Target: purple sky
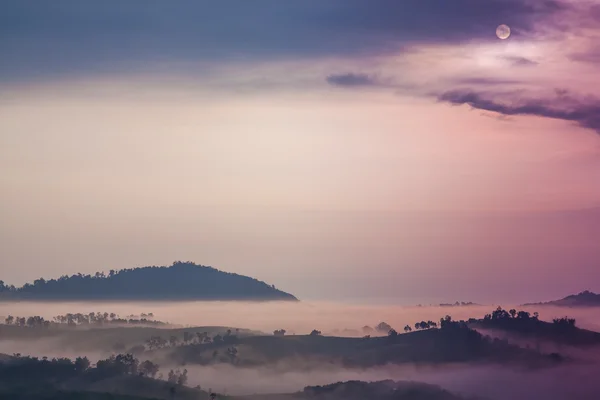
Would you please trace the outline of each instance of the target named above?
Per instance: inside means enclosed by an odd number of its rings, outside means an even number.
[[[546,300],[586,289],[600,291],[600,106],[598,76],[600,72],[600,2],[558,0],[440,0],[222,1],[122,2],[62,1],[45,4],[23,0],[7,1],[0,22],[0,279],[17,285],[37,278],[190,260],[263,279],[302,298],[413,302],[468,300],[481,302]],[[496,38],[496,26],[505,23],[513,32],[507,40]]]

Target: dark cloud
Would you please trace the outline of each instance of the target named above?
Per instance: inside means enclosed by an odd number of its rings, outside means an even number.
[[[577,62],[582,62],[594,64],[600,64],[600,46],[595,46],[588,49],[584,52],[573,53],[569,55],[569,60]]]
[[[395,51],[403,46],[426,42],[447,43],[476,40],[495,40],[494,29],[500,23],[506,23],[522,34],[535,34],[537,27],[555,19],[555,14],[564,8],[558,0],[377,0],[252,0],[175,0],[169,1],[147,0],[57,0],[53,1],[3,0],[0,15],[0,82],[45,79],[83,74],[129,71],[152,67],[163,61],[172,66],[184,63],[237,61],[241,59],[300,58],[327,56],[356,56]]]
[[[511,79],[507,79],[488,77],[470,77],[466,78],[456,79],[454,82],[459,84],[472,85],[490,86],[499,85],[515,85],[523,83],[522,81]]]
[[[383,84],[377,80],[377,78],[370,76],[366,74],[354,73],[348,73],[344,74],[337,74],[331,75],[326,78],[326,81],[330,84],[334,86],[350,87],[373,86],[380,86]]]
[[[538,65],[538,63],[530,59],[524,57],[518,56],[508,56],[504,57],[504,59],[512,64],[512,65],[517,66],[533,66]]]
[[[494,112],[505,116],[526,115],[543,117],[575,122],[583,127],[595,130],[600,134],[600,99],[589,97],[578,99],[569,95],[565,90],[557,90],[555,96],[547,99],[541,98],[524,98],[520,92],[504,93],[481,92],[470,90],[454,90],[445,92],[438,96],[439,101],[457,105],[468,105],[476,109]]]

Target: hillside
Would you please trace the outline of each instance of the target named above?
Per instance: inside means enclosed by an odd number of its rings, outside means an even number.
[[[573,307],[591,307],[600,306],[600,295],[589,291],[584,291],[577,294],[568,296],[564,298],[557,300],[546,302],[536,303],[532,303],[524,304],[524,306],[529,306],[533,305],[540,306],[550,306]]]
[[[433,364],[475,362],[506,363],[515,363],[534,366],[555,363],[552,359],[534,351],[520,348],[503,341],[495,341],[467,327],[462,321],[440,329],[431,329],[385,337],[345,338],[316,335],[267,336],[249,336],[205,344],[195,344],[146,353],[146,356],[159,359],[170,359],[169,363],[188,365],[196,364],[205,365],[220,363],[229,363],[238,367],[272,366],[282,370],[288,368],[292,370],[309,370],[319,365],[335,364],[351,368],[365,368],[393,364],[418,363]]]
[[[584,329],[578,328],[575,319],[566,317],[560,318],[556,318],[551,322],[539,320],[536,315],[532,316],[527,312],[514,310],[513,315],[499,307],[496,311],[482,319],[471,319],[468,325],[472,328],[485,331],[492,330],[497,333],[501,331],[509,333],[514,337],[526,338],[551,342],[576,347],[586,347],[597,346],[600,342],[600,333]]]
[[[302,392],[290,394],[283,394],[252,396],[240,397],[247,400],[257,400],[261,399],[272,400],[301,400],[305,399],[318,400],[361,400],[366,399],[389,400],[414,400],[418,399],[437,400],[459,400],[464,398],[453,394],[437,386],[416,382],[405,382],[383,381],[375,382],[349,381],[335,383],[330,385],[306,387]]]
[[[176,369],[175,379],[168,382],[155,378],[159,370],[159,366],[148,361],[143,362],[130,355],[119,354],[91,365],[87,358],[79,357],[74,360],[66,358],[55,358],[15,357],[8,361],[0,362],[0,399],[63,399],[116,400],[153,399],[170,400],[175,398],[183,400],[209,400],[209,393],[185,386],[188,371]]]
[[[110,271],[108,275],[97,273],[93,276],[80,274],[48,280],[42,278],[18,288],[6,285],[0,281],[0,299],[5,300],[152,300],[231,300],[264,301],[268,300],[297,301],[295,297],[261,281],[246,276],[220,271],[214,268],[195,264],[190,262],[175,262],[171,267],[148,267]]]

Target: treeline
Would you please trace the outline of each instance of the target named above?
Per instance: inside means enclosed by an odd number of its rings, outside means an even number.
[[[167,338],[163,338],[162,336],[153,336],[145,341],[145,347],[149,350],[155,350],[167,347],[172,347],[196,344],[233,344],[238,342],[238,338],[237,333],[240,331],[236,329],[236,334],[233,334],[232,330],[228,329],[225,333],[221,334],[220,333],[210,337],[207,332],[195,332],[183,331],[183,338],[180,340],[177,336],[173,335]]]
[[[465,321],[458,321],[458,323],[486,323],[497,324],[508,323],[513,325],[518,324],[529,327],[533,324],[549,324],[539,320],[539,313],[535,312],[531,313],[527,311],[513,309],[505,310],[500,306],[491,313],[487,314],[481,319],[471,318]],[[413,325],[415,330],[424,330],[433,329],[457,322],[452,320],[451,316],[448,315],[443,318],[441,318],[439,324],[431,320],[417,322]],[[567,330],[575,328],[576,322],[575,318],[565,317],[560,318],[554,318],[551,324],[556,330]],[[376,326],[375,330],[381,333],[386,333],[390,336],[394,336],[399,333],[387,323],[382,322]],[[412,332],[413,328],[409,325],[406,325],[403,330],[407,333]],[[369,327],[364,327],[363,330],[370,329]]]
[[[197,345],[212,345],[216,346],[225,345],[232,345],[220,352],[216,348],[212,354],[212,361],[221,361],[225,360],[230,363],[235,365],[239,363],[237,344],[239,343],[239,339],[237,335],[238,329],[235,335],[229,328],[224,334],[219,333],[211,337],[207,332],[194,332],[184,331],[182,340],[175,335],[165,338],[157,335],[151,337],[145,341],[143,345],[134,346],[129,350],[135,354],[141,354],[147,350],[151,351],[182,346]]]
[[[190,262],[178,262],[169,267],[160,267],[156,266],[118,270],[110,270],[107,274],[99,271],[92,275],[81,273],[48,280],[41,278],[20,287],[6,284],[0,280],[0,299],[58,299],[63,300],[76,299],[202,299],[219,300],[223,299],[238,300],[297,300],[295,297],[261,281],[246,276],[220,271],[214,268],[200,265]]]
[[[23,356],[15,353],[9,362],[0,362],[0,382],[5,381],[15,382],[21,379],[33,381],[61,381],[78,377],[85,377],[91,380],[97,380],[120,376],[130,375],[162,380],[175,384],[186,385],[188,381],[188,369],[171,369],[165,378],[159,371],[159,365],[149,360],[141,361],[132,354],[122,354],[114,355],[106,359],[100,360],[93,366],[87,357],[78,357],[74,360],[67,358],[55,358]]]
[[[17,381],[61,381],[81,376],[85,376],[94,379],[101,379],[123,375],[134,375],[152,378],[157,376],[159,369],[158,365],[148,360],[141,362],[131,354],[119,354],[103,360],[99,360],[93,367],[87,357],[78,357],[74,360],[67,358],[54,358],[50,359],[46,357],[40,358],[14,354],[10,361],[0,362],[0,381],[7,381],[13,383]]]
[[[451,307],[470,306],[474,306],[478,304],[471,302],[461,302],[457,301],[454,303],[440,303],[439,306],[442,307]]]
[[[111,324],[116,325],[166,325],[166,322],[150,319],[154,317],[153,313],[137,315],[129,315],[125,319],[116,314],[106,312],[102,313],[98,312],[94,313],[92,312],[87,314],[83,313],[69,313],[53,317],[52,320],[47,320],[43,317],[39,316],[20,317],[11,315],[7,316],[3,322],[7,325],[12,325],[32,328],[41,327],[48,328],[55,325],[74,327],[78,326],[101,325]]]
[[[567,316],[559,318],[554,318],[551,323],[545,322],[539,320],[539,313],[535,312],[532,314],[526,311],[513,309],[505,310],[501,307],[499,307],[490,314],[486,314],[482,320],[470,319],[469,322],[481,322],[488,325],[492,325],[515,329],[530,330],[533,328],[551,327],[554,331],[560,331],[564,332],[576,330],[576,319]]]

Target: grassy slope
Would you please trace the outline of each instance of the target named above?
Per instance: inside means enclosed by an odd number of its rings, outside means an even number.
[[[415,382],[394,382],[390,381],[372,382],[351,381],[336,383],[324,386],[310,387],[305,388],[304,391],[296,393],[253,396],[243,396],[244,400],[350,400],[376,399],[379,400],[459,400],[463,398],[453,394],[437,386]]]
[[[171,384],[167,382],[138,376],[127,375],[97,380],[92,380],[84,376],[58,382],[38,382],[28,381],[27,384],[6,382],[0,385],[0,399],[8,398],[13,399],[12,394],[18,393],[24,396],[30,396],[37,399],[45,399],[44,395],[60,396],[48,398],[56,398],[91,399],[153,399],[171,400],[171,388],[175,386],[176,399],[187,400],[209,400],[209,394],[203,391],[183,386]]]
[[[55,339],[58,345],[74,350],[111,350],[117,342],[123,344],[126,348],[143,343],[152,336],[160,336],[167,339],[172,335],[182,339],[184,332],[207,332],[211,336],[224,333],[229,329],[235,332],[235,328],[213,326],[180,328],[152,327],[118,327],[96,328],[72,328],[66,327],[32,328],[4,325],[0,325],[0,338],[16,340],[34,340]],[[245,336],[259,333],[241,328],[237,335]]]
[[[16,392],[0,393],[0,396],[7,396],[5,397],[0,397],[12,400],[155,400],[155,398],[150,398],[137,396],[121,395],[109,393],[83,392],[55,391],[46,391],[42,393],[22,393]]]
[[[242,338],[235,344],[238,350],[236,365],[246,367],[273,365],[285,363],[296,368],[309,368],[317,363],[337,363],[352,367],[368,367],[380,365],[415,362],[431,363],[484,361],[503,362],[518,362],[531,363],[544,362],[545,358],[533,351],[503,344],[475,341],[465,336],[450,336],[441,330],[435,329],[400,335],[395,338],[350,338],[311,336],[289,336],[285,337],[265,336],[258,336]],[[170,350],[170,357],[175,362],[205,364],[213,363],[213,353],[216,349],[220,354],[217,361],[227,362],[226,351],[231,344],[216,345],[212,344],[185,346]]]
[[[595,346],[600,344],[600,333],[575,327],[568,330],[558,330],[553,323],[531,320],[527,321],[523,321],[516,319],[509,319],[501,321],[489,320],[491,321],[480,320],[470,324],[471,328],[484,330],[489,329],[504,331],[511,334],[525,338],[534,339],[540,339],[567,345],[578,347]]]

